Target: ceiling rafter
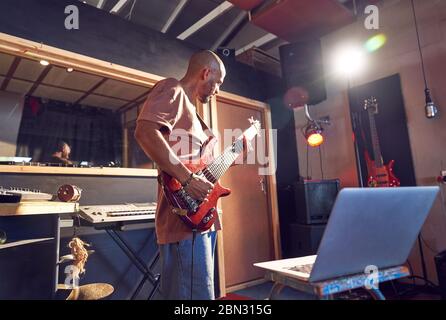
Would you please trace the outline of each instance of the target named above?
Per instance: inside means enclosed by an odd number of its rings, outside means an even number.
[[[0,88],[0,90],[6,90],[7,87],[10,81],[18,67],[19,63],[20,65],[21,58],[17,56],[13,61],[10,66],[10,67]]]
[[[161,30],[162,33],[166,33],[178,17],[184,8],[185,6],[189,1],[190,0],[180,0],[180,1],[174,10],[171,14]]]
[[[269,33],[237,50],[235,54],[238,55],[252,48],[253,47],[259,47],[277,38],[277,36],[270,33]]]
[[[82,101],[90,95],[98,88],[108,80],[108,78],[104,78],[101,80],[87,91],[84,95],[75,102],[74,101],[74,105],[80,104],[81,100]]]
[[[226,12],[230,9],[234,7],[234,5],[226,0],[210,12],[176,37],[179,38],[177,39],[184,40],[202,28],[206,25],[214,20]]]
[[[119,14],[125,6],[126,5],[128,4],[130,0],[119,0],[115,5],[110,11],[110,13]]]
[[[46,83],[42,81],[40,85],[56,89],[58,89],[79,93],[84,93],[87,91],[68,87],[66,87],[49,83]],[[99,96],[105,98],[118,100],[122,101],[126,103],[131,103],[135,101],[135,99],[131,100],[120,97],[106,95],[101,93],[94,93],[94,95]],[[16,80],[28,83],[35,83],[35,81],[19,77],[13,76],[12,75],[11,80]],[[0,76],[4,76],[1,73]]]
[[[153,89],[151,89],[146,92],[145,92],[131,101],[130,101],[122,106],[116,111],[119,112],[124,112],[133,107],[137,104],[141,103],[145,101],[146,97],[150,92]]]
[[[211,50],[215,51],[216,49],[222,45],[231,34],[242,22],[246,17],[247,16],[247,12],[243,11],[237,16],[231,24],[220,36],[214,43],[211,48]]]
[[[104,6],[107,0],[99,0],[97,6],[98,9],[103,9]]]
[[[38,87],[43,81],[53,67],[52,65],[47,65],[43,70],[36,81],[35,82],[28,92],[27,95],[31,96],[35,91]]]

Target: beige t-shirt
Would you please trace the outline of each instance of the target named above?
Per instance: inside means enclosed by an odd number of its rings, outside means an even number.
[[[208,139],[208,135],[212,135],[208,127],[204,130],[209,130],[207,135],[203,129],[201,123],[196,114],[196,109],[187,96],[179,81],[173,78],[169,78],[158,82],[148,96],[138,117],[137,121],[144,120],[153,122],[160,125],[164,128],[163,132],[167,142],[181,160],[186,160],[198,155],[204,142]],[[177,242],[191,237],[193,231],[174,213],[172,213],[171,208],[160,186],[158,188],[158,205],[155,220],[157,238],[159,244],[163,244]],[[212,230],[220,230],[222,225],[218,216]]]

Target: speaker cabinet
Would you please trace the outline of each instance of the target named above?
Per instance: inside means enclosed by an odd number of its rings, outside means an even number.
[[[295,214],[290,220],[292,223],[309,224],[318,224],[327,222],[340,187],[340,183],[338,179],[334,179],[332,180],[308,180],[296,182],[294,186]]]
[[[321,44],[319,40],[314,40],[310,41],[300,42],[283,45],[279,47],[282,71],[282,76],[284,79],[288,88],[289,89],[298,87],[304,89],[308,95],[308,104],[312,105],[320,103],[326,99],[326,90],[325,86],[323,64],[321,48]]]
[[[443,251],[435,256],[434,260],[435,260],[436,267],[438,280],[440,289],[440,292],[442,300],[446,300],[446,251]]]
[[[325,229],[326,224],[315,225],[293,224],[289,224],[288,243],[288,250],[285,254],[287,258],[303,256],[312,255],[316,254]]]

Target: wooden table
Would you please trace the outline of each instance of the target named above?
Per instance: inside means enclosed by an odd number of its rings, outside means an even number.
[[[10,216],[25,215],[48,214],[55,214],[70,213],[78,211],[78,203],[72,203],[52,201],[25,201],[17,203],[0,203],[0,216]]]
[[[261,263],[266,270],[265,279],[275,282],[269,296],[269,299],[275,299],[284,287],[289,287],[304,292],[315,295],[320,299],[333,299],[334,294],[364,287],[372,296],[375,300],[386,300],[379,288],[379,283],[406,277],[410,276],[409,269],[405,266],[399,266],[388,268],[378,270],[378,275],[374,279],[375,286],[366,286],[370,281],[369,275],[364,273],[356,274],[318,282],[310,282],[302,277],[298,277],[265,267],[265,263]],[[282,260],[272,262],[277,270],[277,263]]]

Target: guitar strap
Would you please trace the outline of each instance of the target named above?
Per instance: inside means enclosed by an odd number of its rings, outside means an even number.
[[[209,138],[216,138],[212,131],[204,121],[198,113],[197,111],[196,114],[196,115],[199,120],[203,130],[208,137]]]

